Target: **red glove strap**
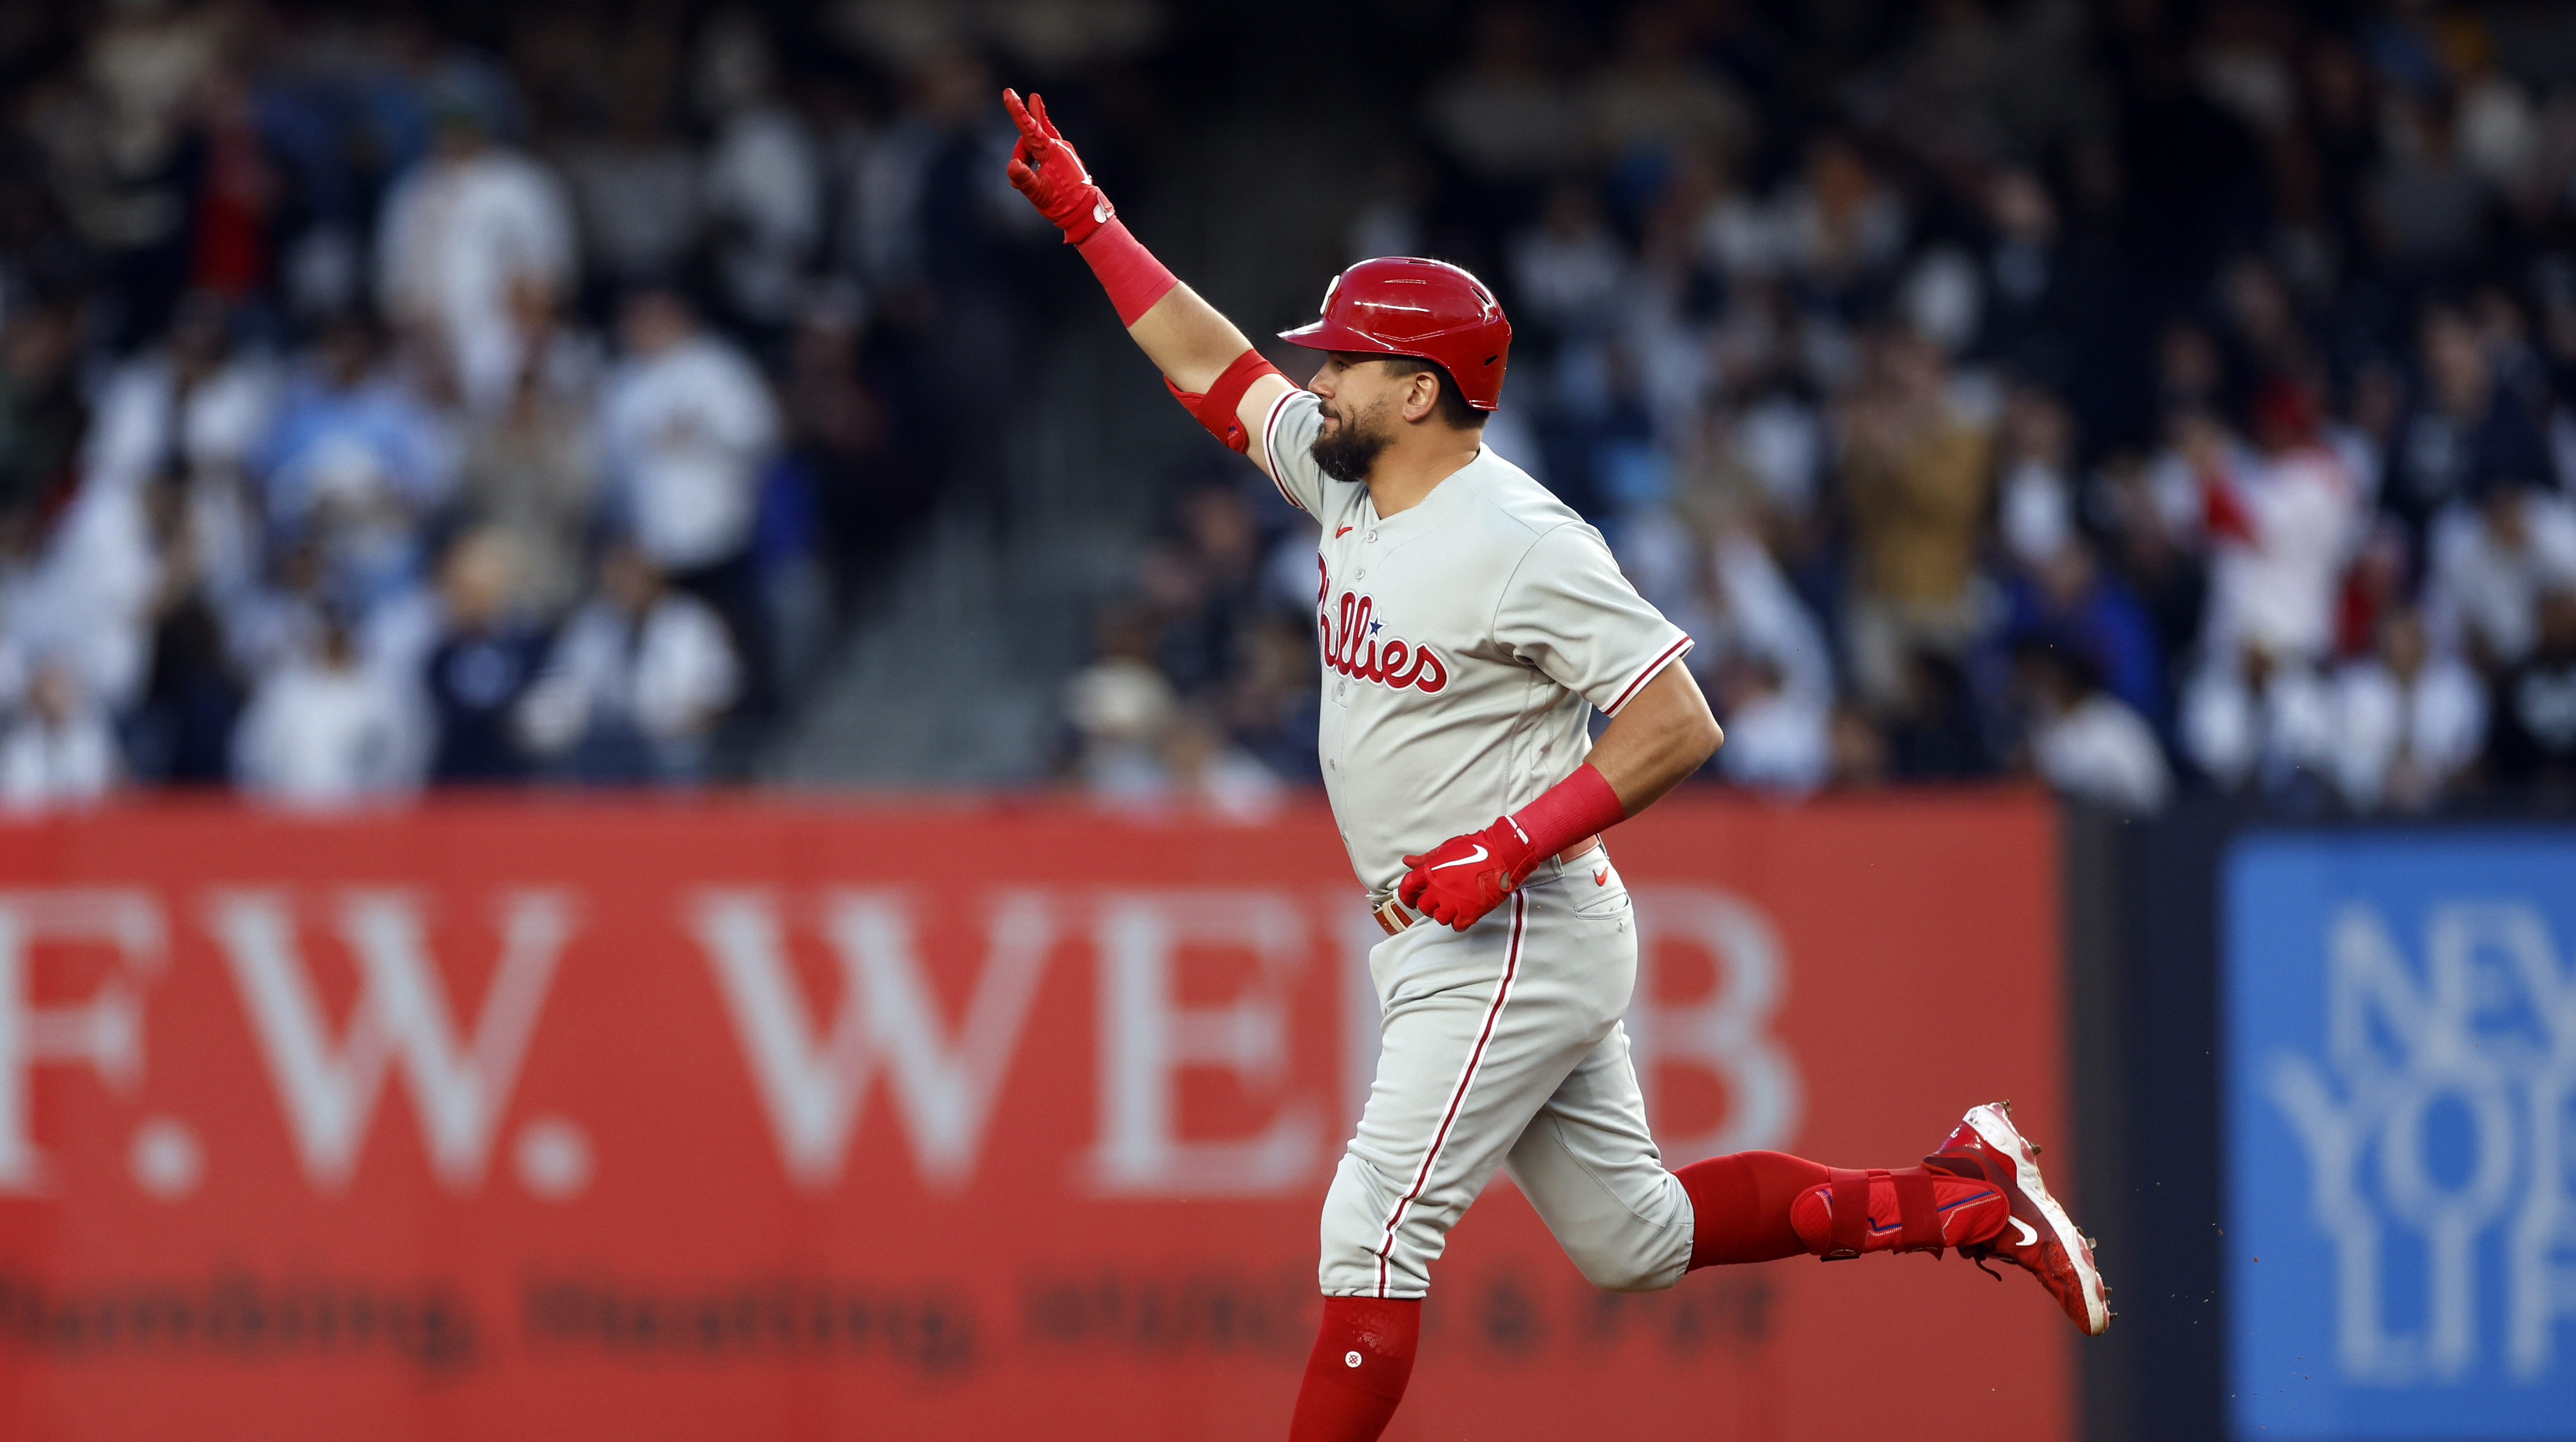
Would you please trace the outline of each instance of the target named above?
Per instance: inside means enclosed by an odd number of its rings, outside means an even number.
[[[1143,246],[1121,222],[1113,217],[1077,245],[1078,251],[1092,267],[1116,309],[1122,324],[1131,326],[1178,283],[1177,278]]]
[[[1282,374],[1255,349],[1248,348],[1202,393],[1184,392],[1166,378],[1165,383],[1177,401],[1214,437],[1239,453],[1248,453],[1249,435],[1239,416],[1240,405],[1250,386],[1262,376]]]
[[[1533,857],[1548,857],[1625,819],[1625,809],[1611,786],[1598,770],[1588,762],[1509,818],[1529,841]]]

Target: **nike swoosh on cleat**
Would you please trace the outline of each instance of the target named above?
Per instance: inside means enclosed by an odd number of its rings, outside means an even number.
[[[2033,1247],[2039,1243],[2039,1234],[2028,1223],[2017,1217],[2008,1218],[2011,1225],[2020,1235],[2020,1246]]]
[[[1488,859],[1491,853],[1479,843],[1473,855],[1459,858],[1450,862],[1442,863],[1426,868],[1430,870],[1447,869],[1453,867],[1472,864]]]

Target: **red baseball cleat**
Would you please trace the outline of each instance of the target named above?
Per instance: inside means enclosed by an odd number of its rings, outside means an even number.
[[[1937,1152],[1924,1158],[1927,1169],[1987,1182],[2002,1191],[2011,1204],[2007,1224],[1991,1239],[1959,1246],[1959,1250],[1982,1267],[1987,1257],[1998,1257],[2030,1271],[2048,1289],[2079,1328],[2092,1337],[2104,1333],[2113,1315],[2106,1307],[2111,1288],[2104,1283],[2094,1259],[2092,1246],[2045,1187],[2036,1160],[2040,1149],[2022,1136],[2010,1121],[2008,1102],[1973,1107]]]

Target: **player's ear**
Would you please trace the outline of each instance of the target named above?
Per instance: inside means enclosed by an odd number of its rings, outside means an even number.
[[[1406,392],[1401,403],[1401,413],[1406,422],[1420,422],[1428,419],[1438,410],[1440,382],[1436,373],[1428,369],[1415,372],[1407,378]]]

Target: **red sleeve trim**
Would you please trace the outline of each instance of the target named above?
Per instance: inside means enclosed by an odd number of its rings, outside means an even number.
[[[1614,716],[1642,687],[1670,663],[1691,649],[1695,643],[1691,637],[1685,635],[1645,667],[1604,711],[1608,715]]]
[[[1292,506],[1304,513],[1307,509],[1287,487],[1281,474],[1281,466],[1273,443],[1276,424],[1284,406],[1300,392],[1293,384],[1277,398],[1265,417],[1262,440],[1268,472],[1280,494]]]

